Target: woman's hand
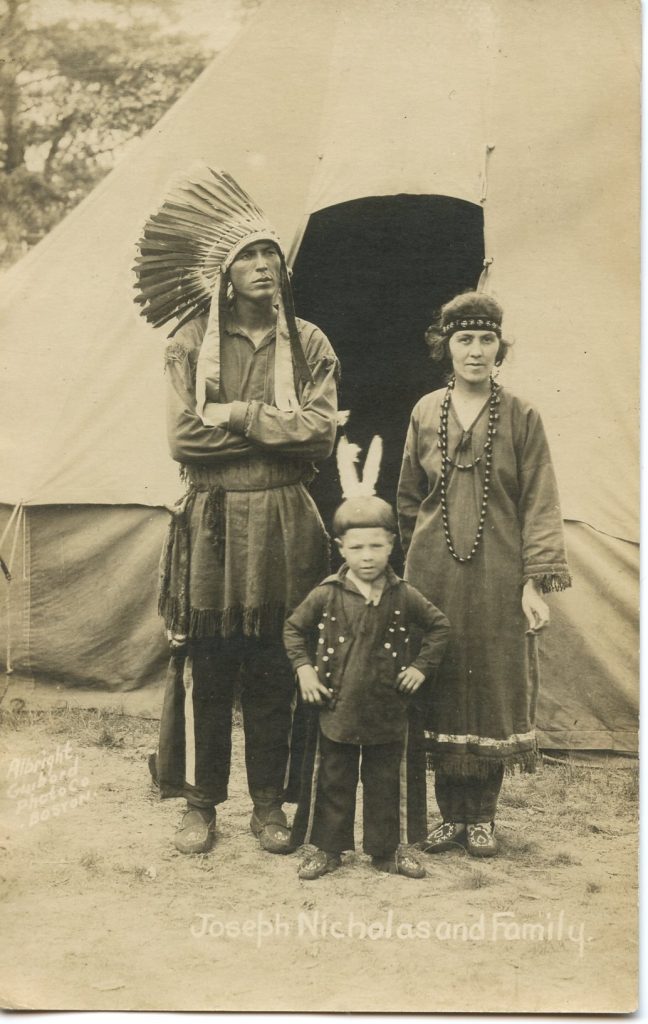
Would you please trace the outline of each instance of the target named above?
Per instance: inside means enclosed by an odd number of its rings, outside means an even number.
[[[327,703],[331,697],[331,691],[326,688],[320,681],[316,671],[312,665],[304,665],[297,669],[297,674],[302,698],[306,704],[313,704],[321,707]]]
[[[405,693],[414,694],[420,687],[425,679],[425,675],[419,670],[412,665],[398,673],[398,690]]]
[[[539,593],[534,580],[528,580],[524,585],[522,597],[522,609],[528,622],[529,628],[528,632],[536,634],[548,625],[550,617],[548,606]]]

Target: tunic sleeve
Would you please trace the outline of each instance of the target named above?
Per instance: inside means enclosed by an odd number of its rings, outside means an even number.
[[[317,586],[292,613],[284,624],[283,635],[284,648],[294,670],[304,665],[314,665],[314,660],[311,654],[317,625],[320,621],[325,602],[323,588]]]
[[[416,407],[411,418],[404,450],[398,487],[397,502],[399,529],[402,547],[406,556],[408,551],[420,507],[428,492],[428,483],[426,474],[418,459],[418,433],[419,425]]]
[[[571,586],[571,578],[567,564],[557,484],[545,432],[540,416],[535,409],[529,408],[526,413],[526,428],[519,465],[520,498],[518,512],[522,536],[523,584],[532,578],[543,592],[564,590]]]
[[[307,359],[314,380],[304,388],[299,408],[291,411],[284,411],[264,402],[252,401],[248,403],[233,402],[229,424],[231,429],[242,434],[260,448],[272,449],[287,455],[297,455],[305,459],[322,460],[332,453],[337,427],[337,386],[339,375],[339,364],[328,341],[318,329],[314,328],[307,347]]]
[[[195,410],[195,388],[189,348],[183,341],[177,339],[168,344],[165,354],[167,385],[167,435],[172,458],[181,463],[193,463],[212,464],[237,458],[253,449],[248,440],[223,428],[205,426]]]
[[[446,648],[450,634],[450,625],[448,619],[438,608],[412,587],[408,587],[407,595],[408,601],[408,621],[419,628],[423,634],[422,644],[418,655],[411,665],[428,677],[438,668]]]

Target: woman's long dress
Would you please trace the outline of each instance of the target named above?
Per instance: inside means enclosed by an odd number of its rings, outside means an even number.
[[[492,460],[489,498],[482,540],[472,560],[461,564],[451,556],[445,540],[441,504],[442,456],[438,441],[443,389],[424,396],[413,410],[404,453],[398,492],[399,521],[406,558],[405,577],[448,616],[451,627],[450,645],[432,687],[426,722],[426,733],[433,766],[447,774],[486,775],[500,765],[533,770],[536,761],[535,716],[538,687],[537,637],[527,635],[528,624],[521,608],[522,584],[533,578],[541,591],[563,590],[571,584],[565,552],[557,486],[546,437],[539,414],[530,404],[501,389]],[[448,419],[448,451],[454,463],[469,464],[482,457],[472,469],[460,470],[453,464],[446,473],[450,530],[456,553],[467,556],[474,541],[481,511],[488,418],[488,400],[469,430],[464,432],[451,404]]]

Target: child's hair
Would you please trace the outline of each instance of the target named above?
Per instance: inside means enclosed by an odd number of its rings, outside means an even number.
[[[340,538],[350,529],[357,528],[382,528],[391,533],[396,533],[396,518],[392,507],[384,500],[376,496],[359,496],[344,501],[335,512],[333,519],[333,529],[335,537]]]

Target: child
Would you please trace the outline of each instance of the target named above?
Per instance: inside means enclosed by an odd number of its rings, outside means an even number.
[[[316,744],[312,766],[306,762],[301,794],[293,826],[292,846],[311,843],[318,847],[299,868],[300,879],[315,879],[339,867],[341,851],[354,848],[353,832],[360,753],[362,762],[364,836],[363,847],[377,869],[421,879],[426,873],[416,852],[407,845],[406,761],[408,728],[408,699],[440,664],[450,628],[444,615],[391,569],[388,562],[394,543],[396,525],[393,510],[385,501],[374,496],[362,496],[343,502],[332,520],[337,544],[345,562],[338,573],[323,580],[288,618],[284,628],[284,645],[298,677],[303,702],[319,709]],[[423,634],[420,652],[412,661],[409,655],[410,629],[416,626]]]

